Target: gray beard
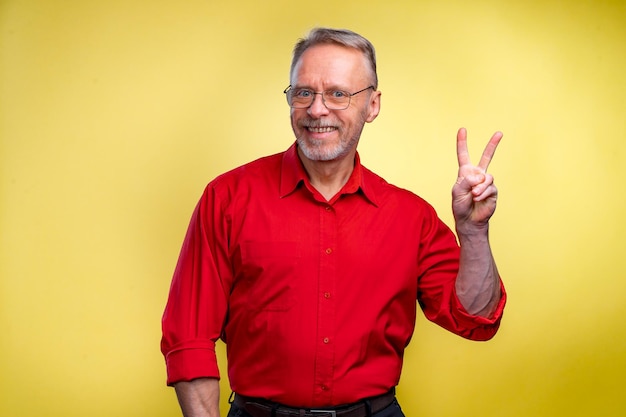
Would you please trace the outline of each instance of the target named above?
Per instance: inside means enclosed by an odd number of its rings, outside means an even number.
[[[329,161],[334,160],[346,154],[350,147],[349,144],[339,143],[331,147],[325,146],[323,141],[317,140],[307,141],[301,138],[297,138],[297,145],[303,153],[306,158],[313,161]]]
[[[354,137],[347,141],[341,141],[338,143],[329,147],[323,140],[310,139],[308,141],[300,137],[296,137],[297,145],[307,159],[314,161],[330,161],[335,160],[349,153],[352,148],[358,144],[363,127],[363,124]]]
[[[308,141],[300,137],[296,138],[297,145],[307,159],[314,161],[330,161],[335,160],[349,153],[351,149],[358,144],[365,122],[365,115],[361,114],[362,121],[360,128],[353,137],[346,141],[342,141],[330,147],[322,140],[311,139]]]

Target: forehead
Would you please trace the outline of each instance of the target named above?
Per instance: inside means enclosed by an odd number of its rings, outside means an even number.
[[[325,87],[338,85],[343,86],[361,85],[362,83],[367,82],[368,76],[368,70],[366,58],[362,52],[356,49],[333,44],[323,44],[311,47],[304,52],[294,67],[291,83],[294,85],[304,85],[318,87]]]

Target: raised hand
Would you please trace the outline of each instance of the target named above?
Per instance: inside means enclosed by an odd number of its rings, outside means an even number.
[[[465,128],[460,128],[457,134],[457,154],[459,167],[457,180],[452,190],[452,208],[458,231],[470,231],[466,228],[485,227],[495,210],[498,191],[494,183],[493,177],[487,173],[487,169],[492,159],[496,149],[503,135],[500,131],[493,134],[486,147],[477,166],[472,165],[467,146],[467,133]]]

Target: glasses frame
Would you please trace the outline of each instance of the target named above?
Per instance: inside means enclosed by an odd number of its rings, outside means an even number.
[[[317,92],[304,88],[302,89],[311,91],[313,95],[311,101],[308,105],[304,106],[294,106],[290,101],[290,97],[289,92],[293,90],[293,85],[289,85],[283,92],[286,96],[287,101],[290,107],[296,109],[301,109],[308,108],[314,103],[315,99],[315,95],[321,95],[323,104],[327,109],[332,110],[345,110],[350,106],[351,102],[351,98],[356,95],[370,89],[375,90],[375,86],[371,85],[363,89],[353,93],[351,93],[341,90],[326,90],[321,92]],[[326,103],[325,97],[325,93],[331,92],[333,91],[342,91],[348,96],[348,100],[346,106],[342,108],[333,108],[329,107]]]

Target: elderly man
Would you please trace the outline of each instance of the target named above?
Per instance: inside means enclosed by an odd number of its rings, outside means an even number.
[[[418,303],[428,319],[461,336],[473,340],[489,340],[498,330],[506,298],[488,241],[488,222],[495,210],[497,190],[486,169],[502,136],[499,132],[491,137],[478,165],[470,164],[464,128],[457,133],[458,177],[452,191],[453,211],[458,240],[429,204],[411,192],[395,187],[361,165],[357,147],[364,124],[377,118],[381,106],[374,49],[370,42],[352,31],[319,28],[298,42],[294,50],[289,86],[285,92],[291,111],[291,123],[296,141],[287,151],[254,161],[217,177],[207,186],[193,214],[174,275],[163,319],[162,351],[166,359],[169,384],[175,387],[184,416],[219,416],[219,374],[214,348],[219,337],[226,341],[229,379],[234,396],[229,415],[235,417],[375,417],[403,416],[393,391],[400,378],[404,350],[413,334]]]

